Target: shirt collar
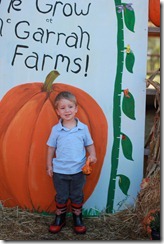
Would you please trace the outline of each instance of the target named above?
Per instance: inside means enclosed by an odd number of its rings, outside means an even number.
[[[74,128],[77,128],[77,131],[79,129],[83,129],[84,128],[84,124],[80,122],[81,121],[77,118],[75,118],[77,122],[77,126]],[[63,130],[67,130],[67,128],[63,127],[62,123],[62,119],[59,119],[59,122],[57,126],[57,130],[59,131]]]

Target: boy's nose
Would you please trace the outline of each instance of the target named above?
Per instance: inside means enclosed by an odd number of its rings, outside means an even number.
[[[69,111],[69,107],[66,107],[65,110],[66,112]]]

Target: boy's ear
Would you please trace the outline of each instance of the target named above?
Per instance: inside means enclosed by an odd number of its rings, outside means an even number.
[[[59,114],[58,109],[56,109],[56,112],[58,116]]]
[[[76,112],[78,112],[78,104],[76,107]]]

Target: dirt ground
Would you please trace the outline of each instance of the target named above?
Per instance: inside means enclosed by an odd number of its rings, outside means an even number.
[[[141,225],[137,221],[137,216],[132,212],[128,210],[123,211],[117,214],[109,214],[98,217],[83,218],[85,224],[87,228],[86,234],[74,234],[73,227],[72,216],[67,216],[67,222],[65,227],[57,234],[49,233],[48,229],[50,224],[54,219],[54,215],[45,215],[37,213],[33,213],[27,212],[17,208],[4,208],[0,210],[0,239],[7,241],[33,241],[37,240],[44,241],[54,240],[65,241],[78,241],[76,240],[85,241],[96,241],[127,240],[150,240],[145,234]]]

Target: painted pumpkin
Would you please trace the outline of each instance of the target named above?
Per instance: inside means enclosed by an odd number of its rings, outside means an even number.
[[[90,131],[94,141],[96,149],[98,161],[93,167],[93,173],[87,177],[87,181],[84,190],[85,199],[84,203],[92,193],[98,181],[106,152],[107,136],[107,121],[101,108],[91,96],[82,90],[73,86],[61,83],[52,84],[54,80],[59,74],[57,71],[51,71],[47,77],[44,83],[36,82],[19,85],[9,90],[0,102],[0,198],[5,206],[18,206],[32,210],[51,212],[55,210],[54,198],[55,192],[51,178],[46,173],[46,166],[47,148],[46,143],[50,133],[52,126],[58,122],[58,117],[54,109],[53,102],[57,94],[64,90],[70,91],[77,97],[78,103],[78,111],[77,116],[80,120],[88,125]]]
[[[160,27],[160,0],[149,0],[149,19],[155,26]]]

